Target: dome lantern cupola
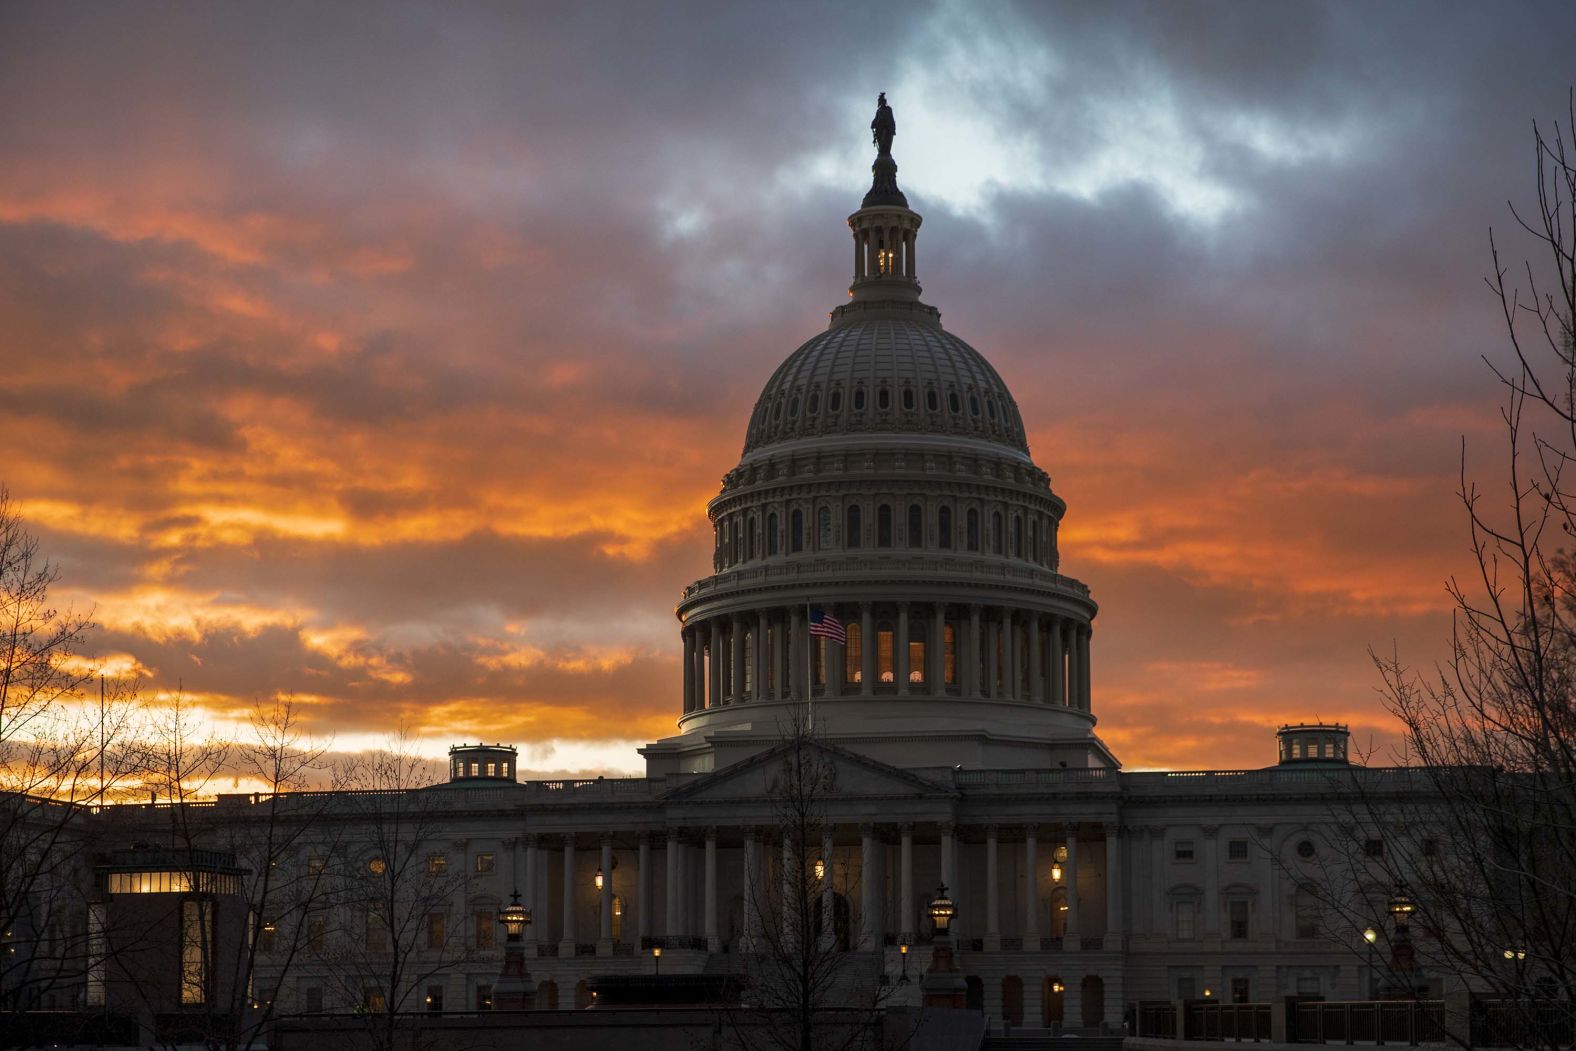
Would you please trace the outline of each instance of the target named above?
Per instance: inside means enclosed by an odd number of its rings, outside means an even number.
[[[916,241],[923,217],[911,210],[896,181],[897,166],[890,149],[896,129],[892,110],[882,92],[871,128],[878,154],[872,166],[873,182],[859,209],[846,220],[854,238],[854,274],[849,290],[850,302],[835,309],[830,319],[833,327],[845,322],[896,313],[900,316],[939,320],[939,311],[919,302],[921,290],[916,271]]]

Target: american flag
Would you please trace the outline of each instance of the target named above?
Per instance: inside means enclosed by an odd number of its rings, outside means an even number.
[[[830,613],[818,607],[811,607],[809,611],[809,634],[813,637],[823,637],[839,644],[846,644],[846,632],[842,623]]]

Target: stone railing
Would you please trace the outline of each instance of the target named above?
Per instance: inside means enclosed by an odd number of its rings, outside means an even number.
[[[932,581],[956,578],[961,584],[982,585],[998,583],[1010,586],[1026,586],[1066,592],[1085,598],[1090,594],[1088,586],[1072,578],[1007,557],[942,556],[894,553],[882,555],[870,554],[843,556],[788,556],[781,561],[724,570],[688,585],[681,596],[685,602],[712,592],[760,586],[792,585],[801,582],[822,584],[830,575],[842,579],[901,577]]]

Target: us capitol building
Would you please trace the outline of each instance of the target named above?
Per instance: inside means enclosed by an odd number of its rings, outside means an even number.
[[[905,966],[904,947],[928,940],[925,904],[944,883],[957,905],[957,957],[972,1005],[1021,1025],[1117,1026],[1135,1001],[1203,997],[1260,1003],[1295,994],[1357,999],[1371,978],[1358,954],[1313,922],[1311,888],[1332,810],[1322,786],[1348,762],[1344,726],[1282,726],[1260,769],[1127,773],[1098,734],[1092,636],[1098,608],[1087,586],[1064,572],[1058,529],[1068,506],[1031,455],[1017,404],[999,373],[922,299],[918,245],[922,222],[897,184],[890,108],[878,113],[873,185],[850,217],[852,283],[824,329],[790,353],[767,381],[749,418],[741,456],[707,509],[715,535],[712,572],[684,588],[677,610],[684,671],[675,734],[644,746],[645,778],[521,782],[509,745],[455,746],[448,783],[424,789],[440,819],[426,864],[466,875],[463,892],[431,909],[426,949],[463,941],[466,951],[420,978],[414,1003],[464,1010],[488,1006],[503,956],[495,918],[516,889],[534,919],[523,935],[536,1008],[585,1006],[593,975],[716,971],[752,945],[749,894],[771,881],[780,858],[774,805],[761,786],[788,724],[812,711],[815,746],[836,770],[821,857],[828,937],[895,978]],[[347,1010],[347,995],[307,951],[272,978],[265,948],[254,984],[285,1011]],[[347,824],[330,857],[303,841],[293,865],[386,866],[374,842]],[[208,816],[214,828],[245,827],[270,804],[254,796],[220,796]],[[313,822],[316,830],[355,820],[353,808],[331,806]],[[811,634],[812,607],[841,626]],[[135,817],[114,833],[130,844]]]

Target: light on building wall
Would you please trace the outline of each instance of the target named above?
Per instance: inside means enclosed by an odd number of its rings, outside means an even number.
[[[604,872],[599,866],[595,872],[593,880],[596,890],[600,892],[604,888],[605,882],[605,877]]]
[[[1061,864],[1053,862],[1050,870],[1050,874],[1052,881],[1058,883],[1062,881],[1063,875],[1063,870]]]
[[[1058,980],[1052,982],[1051,988],[1053,993],[1060,994],[1065,991],[1065,987],[1063,983]]]
[[[1203,997],[1208,999],[1213,997],[1213,991],[1211,987],[1206,987],[1203,991]]]
[[[826,869],[824,860],[818,857],[813,864],[813,870],[815,879],[819,881],[824,879]]]

